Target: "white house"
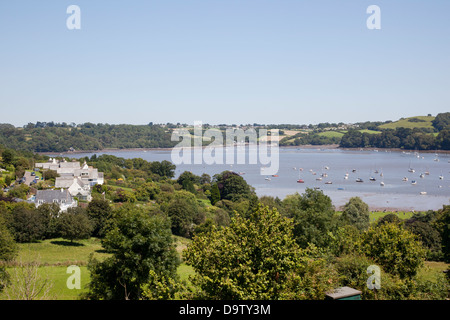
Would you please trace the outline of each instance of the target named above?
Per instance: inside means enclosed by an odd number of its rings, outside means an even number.
[[[55,180],[55,187],[58,188],[67,189],[72,196],[77,198],[83,200],[91,201],[92,197],[91,196],[91,186],[78,177],[68,176],[70,177],[57,177]]]
[[[62,211],[66,211],[68,208],[77,206],[77,201],[74,200],[72,196],[67,189],[63,189],[59,190],[38,190],[35,197],[34,202],[37,207],[45,203],[49,204],[54,203],[58,204],[61,210]]]

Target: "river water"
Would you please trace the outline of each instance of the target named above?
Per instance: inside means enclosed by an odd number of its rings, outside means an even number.
[[[424,153],[378,150],[352,150],[330,149],[292,148],[279,148],[279,169],[276,177],[261,174],[261,164],[249,164],[247,159],[246,164],[183,164],[177,165],[176,176],[185,171],[190,171],[198,175],[206,173],[212,176],[225,170],[231,170],[241,174],[244,179],[255,188],[256,193],[260,196],[265,195],[276,196],[282,198],[295,192],[302,193],[308,188],[318,188],[331,198],[337,208],[343,205],[353,196],[359,196],[370,206],[371,210],[405,210],[412,211],[436,210],[450,203],[450,156],[446,154]],[[153,150],[127,150],[96,152],[97,155],[109,154],[125,158],[140,158],[150,161],[172,160],[171,154],[172,150],[151,149]],[[95,153],[78,153],[76,154],[61,154],[73,158],[90,157]],[[355,182],[359,177],[364,182]],[[297,183],[300,178],[305,183]],[[248,148],[245,152],[248,160]],[[403,181],[406,176],[409,181]]]

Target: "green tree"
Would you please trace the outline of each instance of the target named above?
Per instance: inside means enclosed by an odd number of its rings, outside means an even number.
[[[185,237],[191,237],[194,229],[194,221],[196,217],[199,213],[199,208],[195,196],[187,191],[182,190],[175,192],[174,196],[169,202],[167,208],[167,212],[169,217],[171,221],[172,229],[173,234],[178,235]]]
[[[250,212],[248,217],[244,217],[238,214],[233,217],[229,227],[218,228],[212,224],[211,230],[197,235],[184,253],[187,264],[193,267],[195,274],[191,280],[199,289],[195,297],[203,299],[235,300],[242,299],[280,299],[292,294],[292,290],[297,292],[306,287],[300,283],[292,287],[292,278],[299,280],[298,276],[302,271],[305,276],[307,263],[302,263],[302,253],[292,236],[293,224],[291,220],[280,215],[277,211],[262,206],[257,210]]]
[[[112,218],[112,209],[107,200],[100,199],[95,197],[88,205],[86,209],[86,212],[93,225],[93,229],[92,234],[95,237],[99,237],[101,238],[105,236],[107,229],[109,223]]]
[[[22,205],[20,206],[16,206],[12,211],[12,215],[13,219],[12,226],[13,227],[15,240],[22,243],[27,242],[36,242],[40,240],[44,239],[45,234],[47,229],[46,220],[44,216],[37,213],[35,209]]]
[[[6,223],[3,218],[4,217],[0,216],[0,261],[7,261],[11,260],[15,257],[17,253],[17,249],[18,249],[13,236],[10,232],[6,225]]]
[[[253,188],[247,184],[247,183],[241,176],[236,173],[229,171],[225,171],[220,174],[214,176],[218,186],[220,193],[220,198],[226,200],[237,201],[244,198],[246,199],[250,197],[254,192]]]
[[[103,246],[112,256],[100,262],[94,259],[90,260],[88,268],[91,273],[91,281],[85,298],[98,300],[103,299],[110,300],[125,299],[136,300],[148,296],[148,292],[141,290],[143,286],[151,281],[151,271],[160,279],[177,279],[176,271],[179,264],[179,260],[170,229],[170,224],[166,217],[159,215],[151,215],[141,207],[126,204],[114,212],[113,226],[102,241]]]
[[[438,215],[435,223],[436,227],[439,232],[441,237],[442,249],[443,254],[446,262],[450,262],[450,205],[445,205],[442,209],[438,211]]]
[[[286,197],[283,203],[286,214],[294,219],[294,235],[300,247],[305,248],[312,244],[320,248],[324,248],[328,247],[332,240],[331,234],[337,230],[338,225],[338,221],[335,215],[335,211],[330,198],[324,194],[321,190],[315,190],[307,188],[304,194],[300,195],[297,193],[293,195]]]
[[[342,213],[341,218],[346,224],[350,224],[354,226],[360,230],[364,230],[368,228],[370,223],[369,208],[367,204],[362,201],[359,197],[352,197],[349,202],[344,205],[344,208]]]
[[[220,192],[217,183],[214,183],[211,189],[211,195],[210,200],[212,205],[215,205],[218,201],[222,200],[220,198]]]
[[[2,157],[2,162],[7,165],[12,164],[14,162],[15,154],[13,150],[9,149],[4,149],[1,155]]]
[[[420,268],[423,264],[426,252],[417,236],[411,232],[395,224],[389,223],[378,226],[372,226],[365,232],[362,243],[362,248],[365,255],[380,264],[386,272],[400,276],[400,278],[411,278],[415,276]]]
[[[84,209],[77,207],[75,208],[70,208],[65,212],[60,213],[58,220],[58,228],[62,238],[66,239],[71,241],[76,240],[88,239],[92,234],[93,226],[89,218]]]

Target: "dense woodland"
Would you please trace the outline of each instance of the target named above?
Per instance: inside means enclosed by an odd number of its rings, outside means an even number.
[[[0,143],[8,148],[33,152],[65,152],[71,150],[84,151],[91,150],[136,148],[169,148],[175,146],[179,141],[171,141],[172,132],[176,128],[186,128],[187,124],[156,124],[150,123],[146,125],[118,125],[86,123],[77,125],[73,123],[36,122],[17,128],[9,124],[0,124]],[[393,129],[386,129],[381,126],[393,121],[377,122],[365,122],[353,124],[344,129],[346,125],[342,123],[320,123],[316,125],[262,125],[256,123],[252,125],[241,125],[242,128],[269,129],[279,129],[281,135],[286,130],[301,130],[293,136],[285,136],[280,142],[280,146],[318,145],[337,144],[345,148],[362,148],[366,147],[387,148],[399,148],[411,150],[450,150],[450,112],[438,114],[428,127],[414,127],[414,124],[425,120],[417,118],[408,119],[410,127],[401,127]],[[214,127],[223,132],[230,126],[220,125]],[[204,130],[213,127],[205,123]],[[335,132],[336,135],[326,133]],[[207,140],[202,144],[209,144]],[[193,130],[189,129],[192,135]]]
[[[103,260],[90,259],[88,268],[91,275],[88,290],[80,299],[296,299],[324,299],[326,292],[340,286],[349,286],[361,290],[363,299],[447,299],[449,294],[449,279],[443,274],[433,281],[417,276],[426,261],[450,261],[450,206],[444,206],[441,210],[416,213],[412,218],[402,220],[393,212],[376,221],[371,221],[368,206],[359,197],[352,198],[340,212],[332,205],[331,199],[319,190],[307,189],[304,194],[294,194],[282,199],[270,197],[257,197],[252,187],[238,174],[226,171],[212,177],[206,174],[198,176],[186,171],[175,179],[175,166],[169,162],[149,162],[142,159],[125,159],[107,155],[82,159],[105,173],[106,184],[94,187],[92,201],[61,214],[55,204],[38,207],[17,199],[25,199],[30,190],[14,181],[21,170],[30,170],[34,161],[48,158],[0,147],[2,175],[0,182],[9,190],[3,193],[0,206],[0,290],[8,290],[10,274],[5,266],[17,256],[17,243],[35,242],[61,237],[70,241],[92,237],[99,238],[105,251],[112,256]],[[372,265],[380,266],[382,285],[380,289],[372,290],[367,287],[367,268]],[[181,260],[195,270],[189,284],[180,280],[176,272]],[[191,239],[181,259],[175,250],[173,235]],[[51,180],[35,188],[52,188]]]

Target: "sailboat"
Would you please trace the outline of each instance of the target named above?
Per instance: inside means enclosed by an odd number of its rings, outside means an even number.
[[[384,187],[385,185],[386,184],[382,181],[381,183],[380,181],[380,186]]]
[[[297,181],[297,183],[304,183],[304,180],[300,178],[300,171],[299,173],[299,177]]]

